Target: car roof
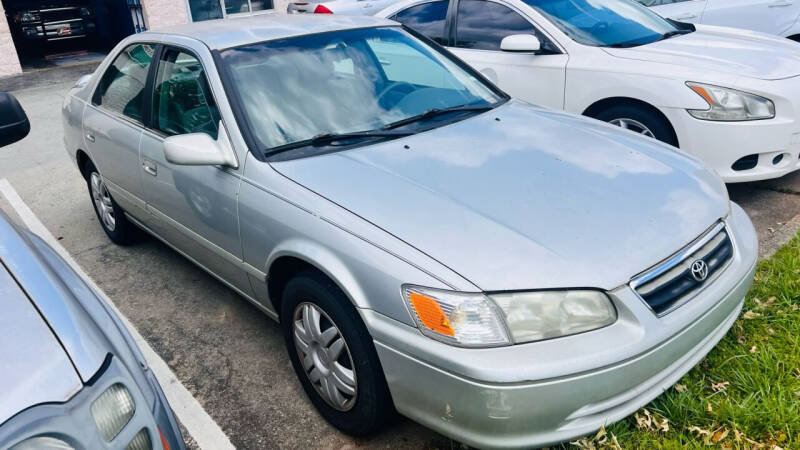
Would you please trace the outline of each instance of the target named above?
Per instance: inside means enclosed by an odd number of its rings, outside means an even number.
[[[204,21],[160,28],[136,35],[139,40],[146,40],[154,34],[183,36],[195,39],[204,43],[211,49],[222,49],[259,42],[309,34],[351,29],[393,25],[398,26],[397,22],[371,16],[353,16],[322,14],[290,14],[270,12],[251,16]]]

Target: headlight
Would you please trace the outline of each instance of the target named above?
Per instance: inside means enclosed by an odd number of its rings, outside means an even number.
[[[775,117],[775,107],[772,101],[764,97],[732,89],[699,83],[687,82],[687,86],[704,99],[709,105],[709,109],[703,110],[687,110],[693,117],[704,120],[719,121],[740,121],[770,119]]]
[[[91,413],[98,428],[102,436],[106,442],[112,441],[132,418],[135,411],[135,404],[128,390],[121,384],[118,383],[111,386],[98,397],[91,405]]]
[[[30,22],[39,21],[40,17],[38,13],[32,12],[23,12],[21,15],[21,21],[24,22]]]
[[[403,286],[403,295],[422,334],[449,344],[467,347],[488,347],[523,343],[570,335],[605,327],[615,322],[617,317],[616,310],[608,297],[600,291],[590,290],[544,291],[493,294],[487,295],[480,293],[464,293],[411,286]]]
[[[452,345],[468,347],[486,347],[506,345],[511,343],[501,318],[502,314],[493,302],[481,293],[462,293],[407,285],[403,287],[403,295],[421,332],[430,337]]]
[[[145,429],[143,429],[138,432],[125,448],[125,450],[152,450],[152,445],[148,431]]]
[[[75,450],[72,446],[62,440],[48,436],[38,436],[26,440],[13,446],[10,450]]]
[[[491,296],[504,313],[506,323],[515,344],[571,335],[604,327],[613,323],[617,319],[616,311],[608,297],[600,291],[588,290],[571,290],[567,291],[547,291],[495,294]]]

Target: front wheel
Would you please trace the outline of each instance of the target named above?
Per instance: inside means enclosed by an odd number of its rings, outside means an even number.
[[[290,280],[284,290],[281,308],[281,320],[285,341],[293,367],[305,391],[320,414],[335,427],[348,434],[358,436],[374,433],[382,427],[393,411],[393,405],[371,337],[350,301],[335,284],[322,274],[315,271],[304,271]]]
[[[616,125],[644,136],[654,138],[678,148],[678,141],[674,131],[668,121],[656,112],[646,108],[633,105],[616,105],[601,111],[593,116],[595,118]]]
[[[111,241],[119,245],[127,245],[133,242],[136,230],[133,224],[128,221],[122,209],[114,200],[111,196],[103,180],[95,166],[90,161],[86,169],[88,189],[90,194],[94,210],[103,229]]]

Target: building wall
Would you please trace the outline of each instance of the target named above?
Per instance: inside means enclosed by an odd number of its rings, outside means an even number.
[[[149,29],[156,29],[162,27],[186,23],[190,21],[188,14],[188,9],[186,0],[142,0],[143,10],[146,24]]]
[[[0,3],[0,77],[18,74],[22,72],[17,53],[11,35],[2,5]]]

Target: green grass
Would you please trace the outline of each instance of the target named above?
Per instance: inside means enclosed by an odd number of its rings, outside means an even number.
[[[800,448],[800,233],[773,257],[759,263],[753,285],[747,297],[742,315],[723,339],[701,363],[680,380],[677,384],[644,408],[668,420],[669,431],[658,430],[656,425],[638,425],[634,416],[610,426],[604,439],[587,438],[572,445],[585,448],[615,448],[613,438],[623,448],[701,448],[709,446],[724,448]]]

